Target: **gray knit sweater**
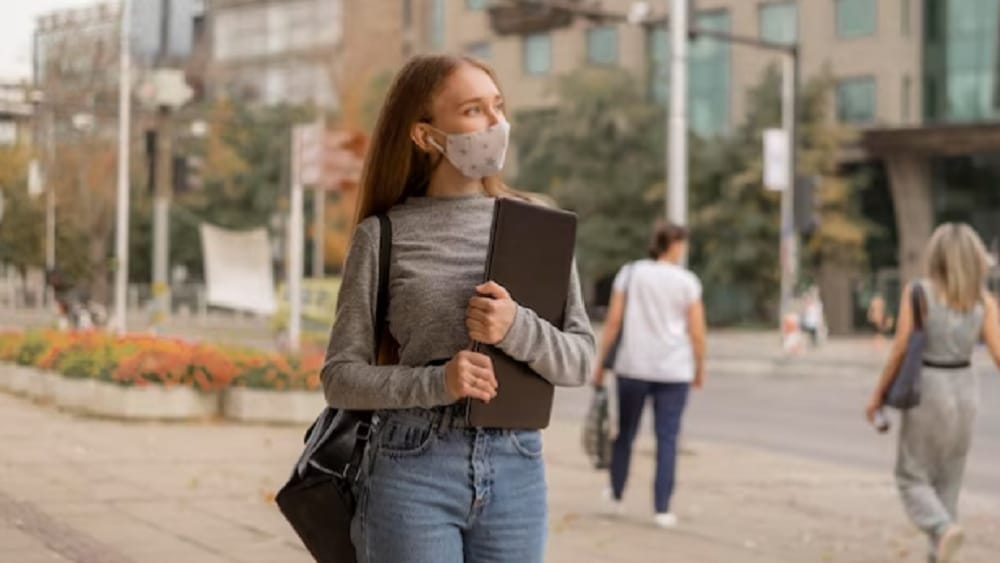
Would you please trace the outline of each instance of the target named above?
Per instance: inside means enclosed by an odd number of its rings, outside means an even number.
[[[454,403],[445,388],[444,366],[426,367],[430,361],[448,359],[471,344],[465,326],[465,311],[477,285],[482,283],[489,241],[494,199],[484,196],[411,198],[389,210],[393,231],[387,323],[391,334],[399,346],[400,365],[374,366],[374,323],[378,273],[379,225],[376,217],[365,219],[356,230],[349,249],[328,349],[321,374],[326,400],[331,407],[353,409],[397,409],[415,407],[427,408]],[[564,327],[560,330],[525,307],[518,306],[513,326],[498,347],[511,357],[526,363],[536,372],[555,385],[582,386],[592,367],[595,341],[583,303],[578,275],[574,264],[570,282]]]

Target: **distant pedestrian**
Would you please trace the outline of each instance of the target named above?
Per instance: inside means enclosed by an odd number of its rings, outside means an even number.
[[[892,316],[888,313],[886,301],[881,293],[876,292],[870,301],[867,313],[867,319],[869,323],[875,330],[876,335],[875,338],[876,347],[881,349],[884,344],[886,337],[891,336],[893,330],[894,320]]]
[[[666,528],[677,525],[677,516],[669,509],[674,487],[679,430],[690,387],[700,389],[705,383],[705,347],[706,331],[701,284],[697,277],[683,266],[688,232],[684,227],[663,223],[655,228],[649,250],[650,259],[638,261],[624,266],[616,277],[593,379],[596,386],[604,382],[604,359],[621,331],[621,338],[613,369],[617,377],[619,432],[613,447],[610,476],[611,484],[611,500],[616,511],[621,511],[621,502],[629,471],[633,444],[647,398],[652,398],[657,442],[656,473],[654,487],[655,525]]]
[[[824,311],[823,305],[818,288],[814,286],[809,289],[804,296],[801,322],[802,330],[810,336],[810,340],[813,347],[817,347],[824,337],[826,330]]]
[[[982,337],[996,362],[1000,366],[1000,318],[996,300],[986,289],[987,262],[984,247],[977,234],[968,225],[949,223],[936,229],[927,247],[927,278],[918,281],[926,298],[923,319],[927,340],[921,377],[921,399],[919,405],[903,412],[895,472],[896,482],[906,511],[913,523],[928,536],[931,545],[930,562],[951,563],[963,541],[963,532],[957,522],[957,506],[978,406],[978,381],[970,363],[973,352]],[[866,409],[867,418],[874,423],[882,406],[885,392],[901,366],[914,325],[914,312],[911,303],[912,286],[907,286],[903,292],[894,345],[888,361]]]

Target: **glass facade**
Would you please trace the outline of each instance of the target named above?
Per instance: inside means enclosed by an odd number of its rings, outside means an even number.
[[[783,2],[762,4],[759,8],[759,35],[762,40],[778,43],[794,43],[797,39],[797,19],[798,15],[797,6],[794,2]]]
[[[1000,86],[997,79],[1000,62],[998,41],[1000,37],[1000,0],[925,0],[924,89],[924,117],[929,122],[962,122],[1000,119]]]
[[[548,74],[551,70],[552,52],[552,45],[551,36],[547,33],[540,33],[528,35],[523,38],[523,68],[525,74],[538,75]]]
[[[466,47],[466,53],[469,55],[484,61],[488,61],[492,59],[492,46],[490,42],[478,42],[470,44]]]
[[[647,83],[649,99],[661,104],[666,105],[669,101],[670,93],[669,89],[670,75],[669,52],[670,54],[669,33],[663,28],[656,27],[647,29],[646,39]]]
[[[612,26],[593,27],[587,31],[586,45],[587,55],[587,59],[590,64],[607,65],[616,65],[618,62],[618,33],[616,28]]]
[[[691,130],[703,137],[725,135],[729,131],[730,111],[730,74],[731,69],[730,46],[725,42],[708,38],[700,38],[690,43],[689,60],[689,117]],[[729,13],[725,11],[699,13],[696,18],[697,27],[704,29],[725,32],[729,32],[731,25]]]
[[[867,76],[842,80],[838,82],[836,91],[837,113],[838,118],[842,123],[862,124],[874,122],[876,115],[876,82],[874,77]]]
[[[837,36],[843,38],[848,38],[872,35],[876,32],[877,24],[877,11],[876,0],[836,0],[835,13]]]
[[[731,72],[730,48],[725,42],[708,38],[700,38],[690,43],[689,52],[689,81],[688,86],[689,126],[692,131],[702,137],[712,137],[729,133]],[[647,75],[649,94],[651,99],[665,105],[669,103],[670,91],[670,34],[664,29],[651,29],[646,35]],[[698,28],[730,32],[730,17],[727,11],[700,12],[696,18]]]
[[[445,42],[445,0],[431,0],[430,21],[430,44],[433,49],[443,49]]]

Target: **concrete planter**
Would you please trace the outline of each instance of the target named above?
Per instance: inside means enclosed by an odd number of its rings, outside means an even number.
[[[13,364],[0,364],[0,388],[11,393],[29,398],[51,400],[60,408],[84,414],[136,420],[187,420],[218,416],[220,412],[220,393],[202,393],[188,387],[177,387],[169,388],[153,385],[145,387],[124,387],[111,383],[89,379],[77,379],[65,377],[57,373]]]
[[[42,370],[29,366],[23,366],[15,364],[6,364],[3,369],[7,373],[6,382],[6,390],[14,394],[34,398],[42,395],[45,385],[41,377]]]
[[[178,387],[168,388],[154,385],[143,387],[124,387],[106,382],[91,380],[74,380],[63,379],[59,386],[60,391],[57,395],[56,404],[62,407],[93,415],[139,420],[185,420],[212,417],[219,414],[219,393],[202,393],[188,387]]]
[[[224,392],[223,413],[226,418],[242,422],[255,422],[301,424],[312,423],[326,405],[325,399],[321,391],[277,391],[236,387],[231,387]]]

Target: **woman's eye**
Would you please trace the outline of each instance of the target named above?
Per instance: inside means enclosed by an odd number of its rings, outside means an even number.
[[[466,116],[471,116],[476,115],[480,112],[480,108],[478,106],[474,106],[465,110],[465,112],[464,112]]]

